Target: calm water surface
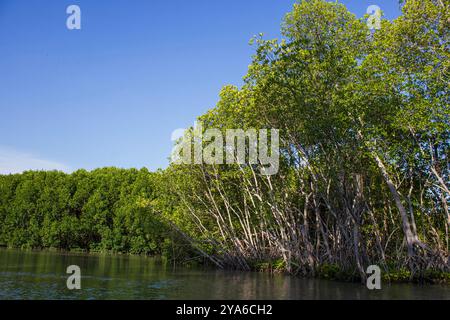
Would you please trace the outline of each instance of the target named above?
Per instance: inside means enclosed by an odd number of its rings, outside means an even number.
[[[1,249],[0,254],[0,299],[156,299],[267,299],[271,300],[286,299],[292,300],[313,299],[450,299],[450,286],[422,286],[406,284],[385,285],[381,291],[373,292],[360,285],[320,280],[308,280],[280,275],[274,276],[262,273],[225,272],[211,269],[195,268],[176,268],[165,266],[156,259],[134,256],[92,255],[51,252],[37,252],[6,250]],[[67,275],[66,268],[70,265],[78,265],[82,271],[81,290],[69,291],[66,286]]]

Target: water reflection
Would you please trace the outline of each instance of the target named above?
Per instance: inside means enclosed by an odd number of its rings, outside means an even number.
[[[362,285],[319,280],[311,280],[279,275],[272,276],[267,274],[259,273],[226,272],[199,268],[195,269],[166,267],[157,259],[133,256],[91,255],[50,252],[30,252],[10,250],[0,250],[0,299],[176,299],[267,299],[271,300],[286,299],[450,299],[450,288],[446,286],[420,286],[407,284],[385,285],[382,291],[369,291]],[[66,288],[66,268],[70,265],[79,265],[82,272],[82,290],[71,291]]]

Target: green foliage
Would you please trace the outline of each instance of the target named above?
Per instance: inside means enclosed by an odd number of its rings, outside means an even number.
[[[410,281],[412,276],[411,271],[407,270],[406,268],[402,268],[400,269],[395,271],[391,271],[386,273],[382,275],[383,280],[387,281],[398,282],[408,282]]]
[[[75,249],[89,251],[109,251],[138,254],[163,254],[165,240],[170,242],[170,233],[160,214],[155,211],[151,204],[155,197],[154,177],[158,174],[150,173],[145,169],[139,170],[126,170],[111,168],[106,168],[89,172],[81,170],[69,175],[58,172],[26,172],[20,175],[0,176],[0,243],[9,247],[30,248],[55,248],[67,250]]]
[[[252,269],[255,261],[272,261],[281,259],[286,270],[293,273],[308,274],[322,273],[332,278],[343,269],[351,277],[363,277],[367,266],[377,264],[385,268],[392,263],[397,271],[404,268],[414,275],[431,266],[442,271],[448,270],[450,221],[449,207],[450,156],[449,33],[449,3],[437,0],[407,0],[403,6],[403,15],[391,22],[383,19],[381,30],[370,32],[364,19],[358,19],[340,3],[321,0],[304,0],[298,2],[284,20],[282,28],[283,39],[264,40],[261,35],[252,40],[256,50],[242,88],[227,86],[222,90],[217,106],[199,118],[205,128],[233,129],[240,128],[275,128],[280,130],[281,157],[279,174],[269,178],[259,175],[257,166],[222,166],[218,165],[172,166],[166,171],[178,226],[207,254],[234,268]],[[256,268],[270,268],[271,264],[263,263]]]

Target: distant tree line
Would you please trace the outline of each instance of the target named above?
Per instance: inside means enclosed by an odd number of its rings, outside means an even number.
[[[20,174],[0,176],[0,243],[9,247],[36,248],[80,249],[94,251],[106,250],[139,254],[162,254],[169,240],[166,226],[151,208],[151,203],[155,196],[153,173],[146,170],[126,170],[111,168],[106,168],[89,172],[82,170],[69,174],[58,172],[27,172]]]

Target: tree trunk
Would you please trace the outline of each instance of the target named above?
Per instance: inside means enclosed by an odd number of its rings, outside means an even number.
[[[409,220],[407,212],[401,201],[401,197],[389,175],[385,166],[383,162],[376,152],[372,150],[372,154],[376,161],[385,181],[386,182],[393,197],[400,214],[402,221],[402,227],[406,240],[408,252],[408,255],[410,258],[414,256],[414,244],[418,242],[417,235],[414,234]]]

